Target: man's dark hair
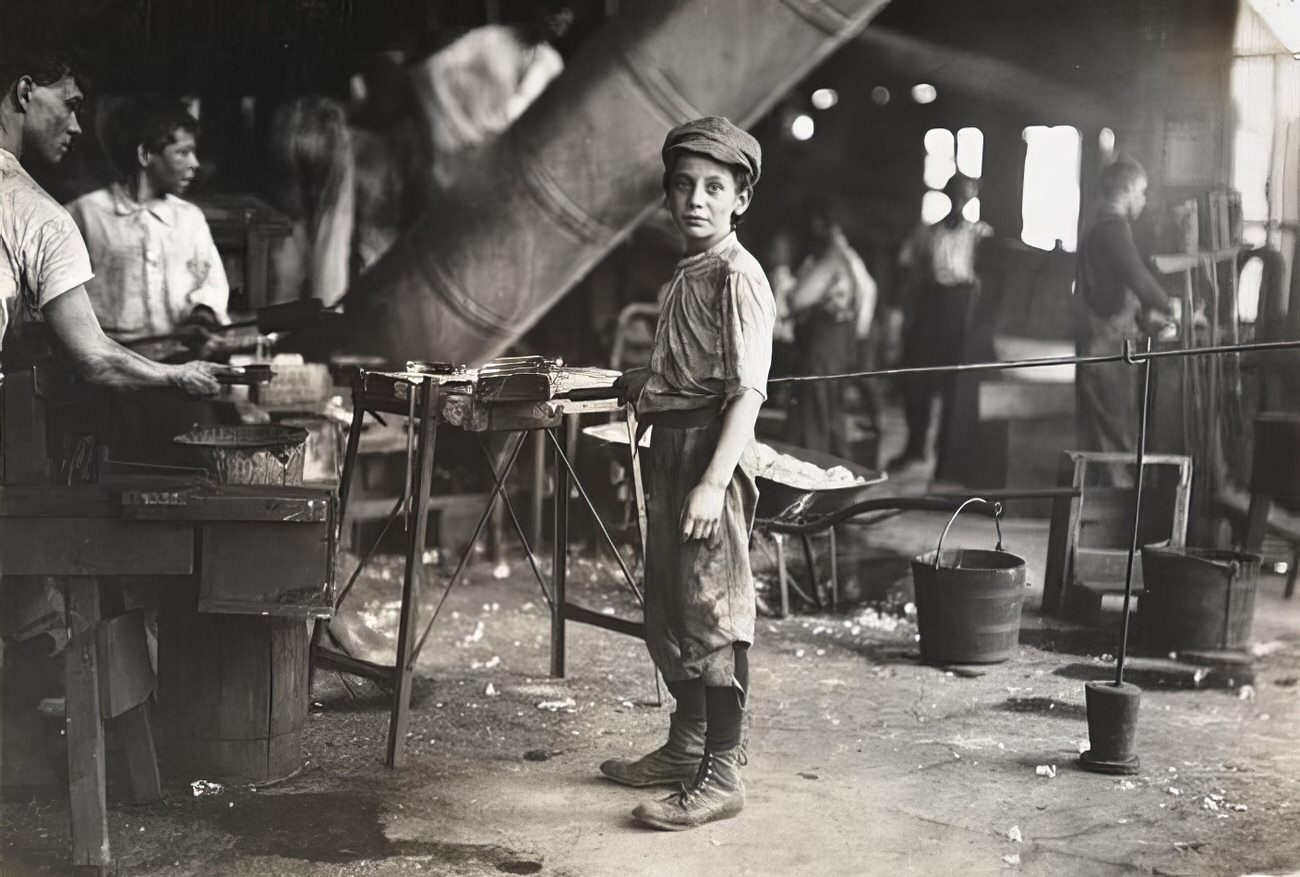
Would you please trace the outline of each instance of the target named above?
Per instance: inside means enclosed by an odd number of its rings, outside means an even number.
[[[11,39],[4,51],[0,53],[0,95],[6,94],[21,77],[30,76],[37,85],[48,86],[57,83],[66,76],[71,76],[84,91],[88,90],[90,84],[81,54],[74,48],[63,43],[48,41],[28,41],[16,46],[11,44],[16,41]]]
[[[177,131],[184,131],[198,137],[199,125],[179,101],[159,98],[137,98],[129,101],[114,114],[105,130],[106,150],[110,161],[123,177],[129,176],[138,166],[137,153],[140,146],[152,153],[159,152],[168,145],[175,142]]]
[[[804,201],[802,208],[802,216],[805,228],[810,228],[815,222],[819,222],[828,228],[837,224],[835,207],[830,200],[823,196],[813,196]]]
[[[1099,188],[1103,196],[1107,198],[1113,198],[1126,191],[1137,182],[1146,177],[1145,169],[1135,160],[1125,155],[1120,155],[1110,164],[1101,171],[1099,178]]]
[[[962,173],[958,172],[952,175],[944,186],[943,192],[951,198],[956,196],[962,188],[968,186],[978,195],[979,185],[979,179]]]

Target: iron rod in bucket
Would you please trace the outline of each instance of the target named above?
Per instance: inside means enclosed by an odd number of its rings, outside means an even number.
[[[1130,619],[1134,559],[1138,549],[1145,455],[1145,447],[1150,398],[1151,342],[1148,338],[1146,345],[1147,356],[1142,358],[1142,390],[1136,458],[1137,468],[1130,550],[1127,556],[1121,637],[1118,650],[1115,686],[1122,686]],[[1125,340],[1125,359],[1131,363],[1138,363],[1133,357],[1133,342]]]
[[[1000,517],[1002,513],[1002,503],[994,501],[990,501],[979,497],[971,497],[960,504],[949,520],[941,533],[936,549],[933,565],[936,569],[940,567],[940,563],[942,544],[950,528],[960,513],[969,505],[977,502],[992,506],[997,535],[996,551],[1003,551],[1003,539],[1000,524]]]

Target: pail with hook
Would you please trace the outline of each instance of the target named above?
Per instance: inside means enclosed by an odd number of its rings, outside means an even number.
[[[994,550],[956,548],[943,550],[943,541],[957,516],[972,502],[990,503],[975,497],[962,503],[944,528],[935,551],[913,558],[912,568],[922,662],[935,664],[994,663],[1008,660],[1016,653],[1025,591],[1025,559],[1003,549],[1000,524],[1001,504],[993,503],[998,539]]]

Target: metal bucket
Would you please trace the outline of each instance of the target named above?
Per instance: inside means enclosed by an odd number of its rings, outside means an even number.
[[[198,427],[172,440],[176,443],[196,448],[203,453],[206,466],[221,484],[256,484],[301,485],[303,481],[305,446],[308,434],[305,429],[274,424],[246,424],[242,425]]]
[[[1017,648],[1025,587],[1025,559],[1003,550],[1000,524],[1001,504],[994,503],[998,539],[995,550],[959,549],[942,550],[943,539],[959,513],[972,502],[988,502],[981,499],[970,499],[961,505],[944,528],[935,551],[913,558],[912,569],[922,662],[935,664],[993,663],[1005,661],[1014,656]]]
[[[1250,645],[1256,591],[1261,559],[1259,555],[1244,552],[1148,544],[1142,548],[1143,591],[1139,599],[1138,617],[1147,643],[1161,651],[1197,649],[1243,649]]]

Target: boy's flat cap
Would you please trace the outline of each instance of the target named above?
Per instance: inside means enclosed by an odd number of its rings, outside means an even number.
[[[675,149],[702,154],[726,164],[740,166],[749,172],[751,185],[757,183],[761,169],[761,147],[753,137],[726,118],[709,116],[689,121],[671,130],[665,138],[661,153],[665,168],[671,168],[671,154]]]

